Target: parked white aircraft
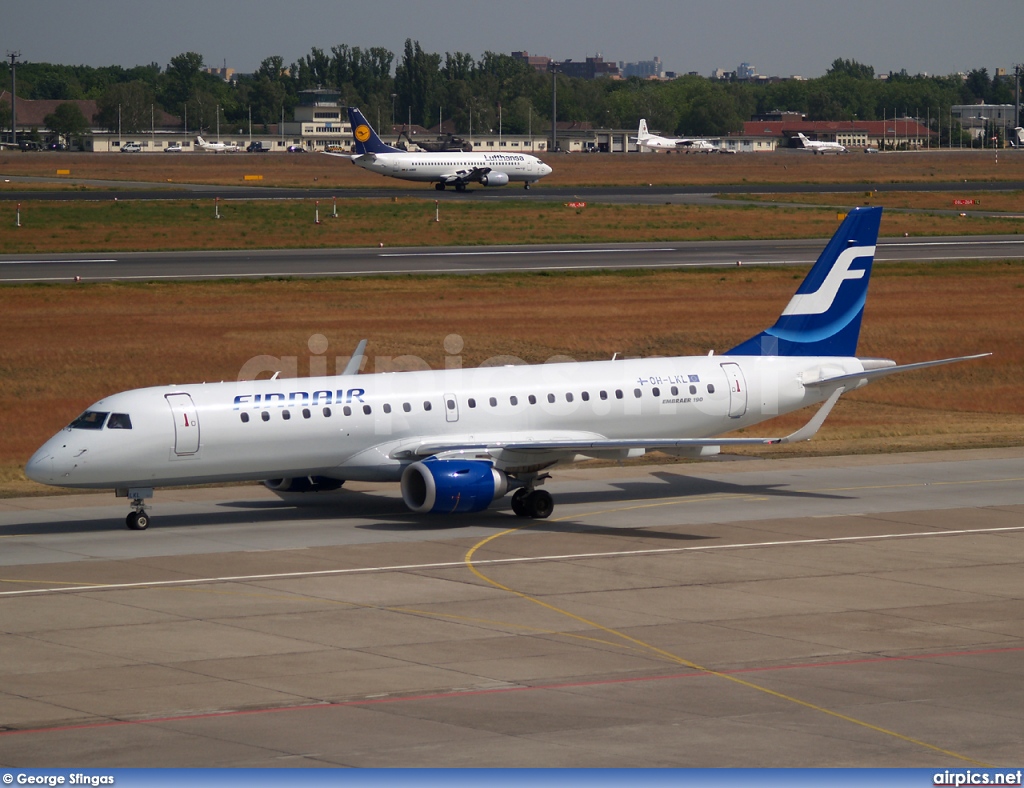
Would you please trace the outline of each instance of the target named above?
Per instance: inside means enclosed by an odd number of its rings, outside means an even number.
[[[836,142],[818,141],[813,141],[809,139],[802,133],[798,133],[797,136],[801,143],[801,149],[810,151],[816,154],[837,153],[844,153],[848,152],[846,147],[841,144]]]
[[[324,151],[331,155],[350,159],[355,165],[380,174],[405,180],[433,182],[437,190],[443,190],[450,185],[458,191],[465,191],[469,183],[475,182],[485,186],[504,186],[511,182],[522,182],[527,190],[534,183],[552,172],[552,168],[533,155],[518,153],[430,152],[407,152],[383,143],[358,108],[349,107],[348,112],[355,142],[355,156]]]
[[[651,134],[648,129],[646,119],[641,119],[639,123],[638,134],[635,140],[640,147],[656,151],[658,150],[713,153],[719,150],[712,142],[704,138],[670,138]]]
[[[197,134],[196,143],[199,148],[206,151],[217,152],[238,152],[240,149],[236,142],[208,142],[201,136]]]
[[[543,518],[552,514],[552,496],[541,488],[551,466],[583,457],[623,459],[655,450],[691,457],[713,455],[723,446],[778,444],[806,440],[817,431],[842,393],[894,373],[979,357],[971,356],[896,366],[895,361],[855,356],[882,208],[859,208],[849,213],[773,327],[719,356],[660,358],[357,375],[365,340],[341,376],[247,381],[137,389],[102,398],[44,444],[27,463],[26,476],[44,484],[76,488],[111,488],[132,502],[127,527],[138,530],[148,526],[145,501],[160,486],[259,480],[278,492],[337,489],[346,480],[400,482],[403,500],[411,511],[444,513],[481,511],[513,489],[512,509],[517,515]],[[816,403],[824,403],[806,426],[785,437],[716,437]]]
[[[1018,148],[1024,147],[1024,127],[1017,127],[1012,131],[1014,132],[1013,136],[1010,140],[1011,147]]]

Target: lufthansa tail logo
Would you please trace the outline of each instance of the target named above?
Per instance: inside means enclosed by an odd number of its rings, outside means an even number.
[[[354,134],[357,141],[364,143],[370,139],[370,130],[368,126],[364,124],[365,125],[360,125],[355,129]]]

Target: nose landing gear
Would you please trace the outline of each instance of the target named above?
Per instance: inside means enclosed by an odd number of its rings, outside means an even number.
[[[134,530],[145,530],[148,526],[149,522],[149,518],[144,510],[130,512],[127,516],[126,521],[127,528]]]
[[[144,530],[149,527],[150,518],[145,509],[145,500],[153,497],[153,488],[132,488],[130,489],[119,489],[115,491],[116,497],[129,497],[133,511],[128,514],[125,521],[128,529],[133,530]]]

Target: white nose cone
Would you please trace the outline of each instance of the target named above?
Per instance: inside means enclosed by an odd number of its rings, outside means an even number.
[[[33,481],[43,484],[52,484],[54,479],[53,460],[52,454],[45,445],[33,455],[25,466],[25,473],[27,477]]]

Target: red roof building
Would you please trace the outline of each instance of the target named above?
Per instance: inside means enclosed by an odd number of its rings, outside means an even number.
[[[895,118],[882,121],[812,121],[793,118],[782,120],[760,121],[748,121],[744,123],[743,135],[751,137],[772,137],[780,139],[794,139],[798,133],[802,133],[811,140],[837,142],[848,147],[896,147],[919,148],[929,147],[929,137],[933,145],[938,134],[914,118]],[[799,143],[794,141],[791,147],[799,147]]]

